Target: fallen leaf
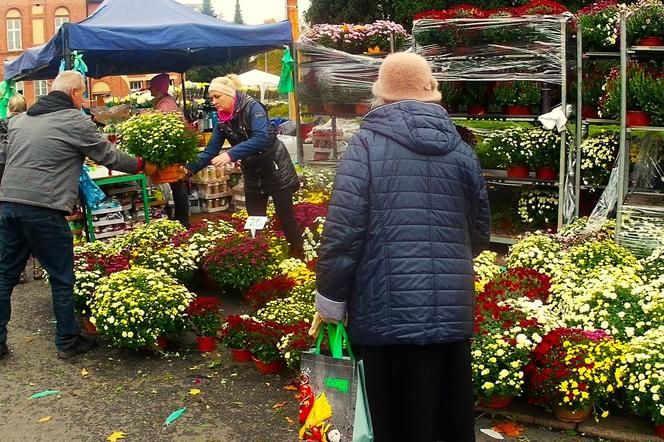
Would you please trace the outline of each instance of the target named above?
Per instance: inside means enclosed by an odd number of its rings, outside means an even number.
[[[124,439],[126,434],[123,432],[119,431],[115,431],[109,436],[108,436],[107,440],[111,442],[115,442],[120,439]]]
[[[295,423],[293,419],[287,416],[285,417],[286,421],[290,424],[294,424]]]
[[[197,389],[191,389],[189,392],[189,394],[193,396],[193,395],[197,395],[201,393],[201,390]]]
[[[33,340],[35,338],[32,336],[25,336],[24,338],[26,342],[29,342]]]
[[[52,416],[46,416],[41,418],[37,421],[40,423],[42,423],[50,421],[52,418]]]
[[[281,402],[273,405],[272,408],[274,410],[283,408],[286,404],[288,402]]]
[[[501,433],[499,433],[491,429],[480,429],[480,432],[485,434],[495,439],[502,440],[504,440],[504,438]]]
[[[80,371],[80,374],[82,378],[87,378],[89,374],[89,373],[86,368],[82,368]]]
[[[493,424],[492,430],[496,431],[509,437],[518,438],[523,432],[523,428],[513,421],[507,420],[494,425]]]
[[[288,385],[283,388],[287,391],[296,391],[299,389],[296,386],[292,385]]]

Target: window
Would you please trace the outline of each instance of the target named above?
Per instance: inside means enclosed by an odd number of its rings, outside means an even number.
[[[6,16],[7,42],[7,51],[16,51],[22,49],[21,32],[21,22],[20,13],[15,10],[8,11]]]
[[[35,98],[48,94],[48,85],[46,80],[40,80],[38,81],[34,81],[34,94]]]
[[[130,88],[132,91],[139,90],[143,88],[143,82],[141,81],[130,81]]]
[[[55,32],[57,33],[59,29],[63,24],[64,23],[69,22],[69,11],[66,9],[68,8],[60,7],[56,9],[55,14]]]
[[[24,82],[22,81],[16,83],[16,91],[22,95],[25,95],[24,89],[25,90]]]

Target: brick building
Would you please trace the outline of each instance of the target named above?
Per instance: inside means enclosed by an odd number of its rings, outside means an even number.
[[[26,49],[43,44],[52,38],[63,22],[79,22],[96,10],[103,0],[3,0],[0,4],[0,25],[3,35],[0,39],[0,61],[10,61],[18,57]],[[98,80],[90,79],[90,97],[95,99],[110,95],[118,97],[125,97],[129,91],[147,87],[147,81],[153,75],[132,75],[128,76],[105,77]],[[47,93],[50,89],[50,80],[33,81],[27,80],[17,83],[17,88],[26,98],[28,104],[34,103],[38,97]],[[173,84],[179,84],[179,75],[171,74]],[[3,78],[3,66],[0,62],[0,79]]]

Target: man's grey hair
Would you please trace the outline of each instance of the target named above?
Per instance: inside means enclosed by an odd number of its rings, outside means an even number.
[[[81,89],[85,90],[86,86],[84,78],[79,72],[71,70],[67,70],[62,72],[56,77],[51,86],[51,90],[56,91],[60,91],[65,93],[69,95],[74,90]]]

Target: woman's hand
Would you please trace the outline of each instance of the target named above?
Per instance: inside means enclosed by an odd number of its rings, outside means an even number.
[[[227,164],[232,162],[230,155],[226,152],[223,153],[216,156],[211,160],[211,164],[217,167],[223,166]]]

